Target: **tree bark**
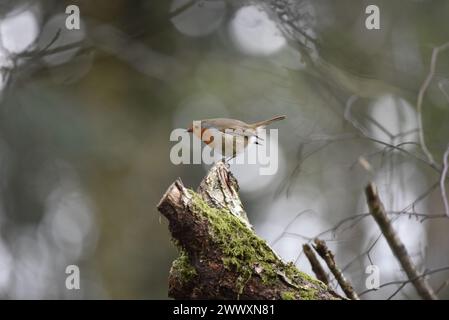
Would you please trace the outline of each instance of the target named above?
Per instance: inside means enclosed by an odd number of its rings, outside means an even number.
[[[170,231],[175,243],[180,250],[180,255],[173,263],[169,277],[169,296],[176,299],[291,299],[297,300],[308,299],[342,299],[339,295],[332,291],[323,283],[300,271],[291,263],[284,263],[265,241],[256,235],[248,221],[238,194],[238,184],[225,163],[219,161],[209,172],[200,185],[197,193],[184,187],[179,178],[170,186],[158,205],[158,210],[168,219]]]
[[[420,296],[425,300],[437,300],[438,298],[427,279],[420,274],[417,269],[403,242],[401,240],[394,229],[392,223],[385,210],[385,208],[379,196],[376,186],[372,183],[369,183],[365,190],[368,206],[371,214],[377,223],[381,231],[395,256]]]

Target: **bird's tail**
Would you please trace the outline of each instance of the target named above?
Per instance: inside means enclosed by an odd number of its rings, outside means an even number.
[[[273,118],[266,120],[258,122],[251,124],[251,126],[255,128],[268,126],[270,124],[274,122],[282,120],[286,118],[286,116],[284,115],[280,116],[277,116]]]

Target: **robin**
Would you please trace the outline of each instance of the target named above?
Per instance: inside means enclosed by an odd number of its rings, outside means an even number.
[[[266,120],[250,124],[244,122],[239,120],[223,118],[208,119],[193,121],[193,125],[188,128],[187,131],[192,133],[214,150],[217,150],[220,154],[224,156],[224,160],[228,161],[243,151],[251,143],[260,144],[262,138],[258,136],[260,130],[272,123],[278,121],[285,119],[286,117],[282,115]]]

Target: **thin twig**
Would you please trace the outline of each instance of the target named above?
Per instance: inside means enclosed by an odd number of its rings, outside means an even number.
[[[388,300],[390,300],[398,294],[406,285],[410,283],[411,282],[406,281],[404,282],[403,283],[403,284],[398,287],[387,299]]]
[[[179,15],[193,6],[200,1],[198,0],[191,0],[184,4],[183,4],[169,13],[169,19],[173,19],[175,17]]]
[[[278,241],[279,241],[286,235],[290,234],[289,229],[301,216],[307,213],[315,213],[314,211],[310,209],[305,209],[307,210],[304,210],[295,215],[295,216],[287,225],[284,229],[284,231],[276,238],[272,241],[270,245],[272,246],[276,245]],[[297,234],[297,236],[301,238],[304,238],[311,239],[302,235]]]
[[[449,95],[447,91],[445,89],[441,81],[438,84],[439,88],[445,97],[448,101],[449,103]]]
[[[433,161],[429,160],[426,154],[427,159],[422,158],[404,149],[392,144],[375,138],[370,136],[367,131],[352,115],[352,107],[354,103],[358,97],[354,95],[347,100],[344,112],[344,119],[350,123],[354,128],[360,132],[361,137],[368,140],[382,145],[387,146],[395,150],[399,151],[420,161],[426,164],[439,173],[440,173],[440,169],[438,165]],[[418,127],[418,131],[421,131]]]
[[[432,289],[426,279],[420,276],[413,262],[404,245],[393,228],[390,220],[379,197],[376,186],[371,182],[366,188],[365,193],[366,193],[367,203],[371,214],[379,226],[392,251],[400,263],[405,272],[415,287],[418,293],[423,299],[430,300],[435,300],[437,297]]]
[[[303,245],[303,250],[310,263],[312,270],[315,274],[317,278],[318,279],[327,285],[329,284],[329,280],[327,275],[321,264],[315,254],[310,245],[306,244]]]
[[[421,274],[414,278],[405,280],[401,280],[393,281],[380,285],[378,288],[368,289],[360,293],[359,296],[362,296],[370,292],[376,291],[382,288],[393,285],[399,285],[404,286],[402,285],[407,284],[415,281],[419,279],[424,278],[429,275],[449,270],[449,266],[445,266],[447,267],[443,267],[435,269],[429,270]]]
[[[436,294],[438,294],[445,288],[449,285],[449,279],[445,281],[444,281],[436,291]]]
[[[439,53],[449,48],[449,42],[444,44],[433,49],[431,59],[430,65],[429,72],[424,82],[420,88],[417,99],[418,126],[419,130],[419,138],[422,150],[425,155],[430,163],[435,164],[435,161],[426,144],[423,130],[423,126],[422,107],[424,95],[430,84],[434,75],[438,56]]]
[[[448,163],[449,153],[449,144],[443,156],[443,168],[440,179],[440,186],[441,194],[444,205],[445,212],[448,217],[449,217],[449,203],[446,191],[445,182],[448,173],[449,167]]]
[[[61,29],[59,28],[53,37],[50,41],[42,50],[43,51],[45,51],[51,47],[56,41],[60,36],[61,32]]]
[[[326,263],[329,269],[332,273],[336,279],[342,289],[348,298],[354,300],[360,300],[357,294],[348,280],[344,276],[340,269],[337,265],[335,261],[334,255],[328,248],[325,242],[319,239],[315,239],[315,245],[314,247],[317,252]]]

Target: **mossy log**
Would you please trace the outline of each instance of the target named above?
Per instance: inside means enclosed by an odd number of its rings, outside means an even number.
[[[169,229],[174,240],[180,251],[180,256],[173,263],[169,277],[169,296],[176,299],[303,299],[340,299],[341,297],[331,290],[323,283],[300,271],[291,263],[284,263],[267,244],[267,243],[256,235],[248,221],[238,194],[238,184],[225,163],[219,161],[209,172],[202,182],[197,192],[185,188],[179,178],[170,186],[158,205],[158,210],[169,220]]]

